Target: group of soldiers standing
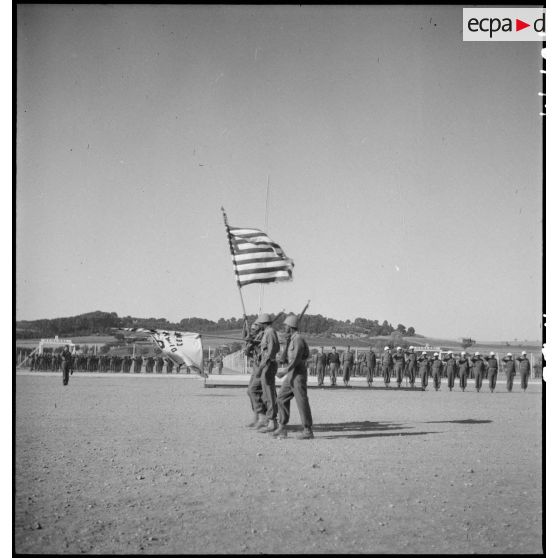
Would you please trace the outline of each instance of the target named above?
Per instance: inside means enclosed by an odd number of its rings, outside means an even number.
[[[392,376],[399,389],[404,379],[414,388],[416,379],[420,378],[421,390],[425,390],[431,376],[436,391],[440,390],[442,378],[447,378],[447,386],[452,392],[456,381],[463,392],[467,386],[467,379],[474,379],[475,390],[480,391],[484,379],[488,379],[490,392],[494,391],[500,364],[494,352],[485,357],[478,352],[471,356],[464,351],[458,354],[451,352],[441,355],[436,351],[431,357],[426,351],[416,352],[412,345],[406,352],[399,346],[393,353],[387,345],[379,358],[371,347],[356,357],[350,347],[340,355],[334,346],[331,352],[325,354],[323,346],[311,359],[311,373],[317,376],[318,386],[323,386],[325,376],[329,375],[331,387],[335,387],[340,373],[346,387],[350,387],[350,378],[356,376],[365,376],[370,388],[375,375],[381,375],[386,387],[390,387]],[[519,358],[514,358],[510,352],[502,361],[502,367],[506,377],[507,392],[512,390],[514,376],[519,373],[521,380],[521,388],[526,391],[531,369],[527,354],[524,350]]]
[[[142,372],[151,373],[180,373],[182,365],[177,365],[172,359],[158,355],[143,356],[139,355],[134,356],[126,355],[122,356],[114,354],[110,355],[79,354],[73,353],[71,357],[71,369],[75,371],[96,372],[111,372],[138,373]],[[38,371],[61,371],[63,366],[63,358],[62,353],[46,352],[41,354],[33,354],[30,358],[30,369]],[[186,366],[186,373],[191,372]]]

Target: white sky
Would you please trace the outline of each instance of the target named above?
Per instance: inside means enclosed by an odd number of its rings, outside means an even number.
[[[242,315],[220,211],[224,204],[232,226],[264,227],[268,175],[271,187],[268,232],[295,262],[294,281],[264,287],[264,311],[299,311],[310,298],[309,312],[344,320],[362,317],[415,327],[418,333],[448,338],[471,336],[478,340],[541,339],[542,279],[542,154],[540,48],[538,43],[467,43],[462,41],[462,6],[183,6],[19,5],[18,30],[16,319],[52,318],[99,310],[140,317],[164,317],[174,322],[191,315],[213,319]],[[248,313],[258,312],[260,287],[254,284],[243,289]]]

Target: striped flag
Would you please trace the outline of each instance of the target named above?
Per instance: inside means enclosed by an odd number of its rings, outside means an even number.
[[[288,258],[280,246],[276,243],[265,233],[259,229],[230,227],[227,224],[227,229],[233,264],[239,287],[254,283],[266,283],[292,280],[292,274],[295,262]]]

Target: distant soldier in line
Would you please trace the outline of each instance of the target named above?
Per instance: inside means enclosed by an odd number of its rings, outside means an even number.
[[[405,356],[402,351],[402,347],[397,347],[395,353],[392,357],[393,361],[393,367],[396,377],[397,387],[400,388],[402,381],[404,372],[405,362]]]
[[[222,374],[223,366],[223,356],[221,355],[220,354],[217,358],[217,366],[218,374],[220,375]]]
[[[156,373],[162,373],[164,361],[162,356],[159,353],[155,359],[156,366],[155,371],[156,369]]]
[[[391,373],[392,363],[392,356],[389,349],[389,346],[385,346],[384,351],[381,358],[381,368],[384,381],[386,388],[389,387]]]
[[[445,366],[448,385],[449,390],[452,391],[454,386],[454,382],[457,369],[457,362],[454,357],[453,352],[450,351],[446,359],[444,359]]]
[[[133,372],[135,373],[139,373],[141,372],[142,362],[143,359],[142,359],[141,355],[137,354],[133,359],[134,363],[134,367]]]
[[[260,357],[256,375],[261,378],[261,382],[267,422],[260,425],[257,430],[258,432],[269,433],[274,431],[278,428],[277,417],[278,408],[275,378],[278,369],[278,365],[276,359],[280,349],[280,345],[277,333],[272,326],[272,320],[270,314],[264,313],[258,317],[257,322],[263,330],[259,348]]]
[[[68,385],[69,381],[69,375],[73,374],[72,361],[72,355],[69,350],[69,346],[65,345],[61,356],[62,360],[63,381],[63,385]]]
[[[409,378],[411,388],[414,388],[415,380],[418,367],[417,360],[417,356],[414,350],[414,346],[410,346],[407,354],[406,363],[406,373]]]
[[[465,352],[461,352],[460,358],[458,360],[457,364],[458,368],[458,372],[460,384],[460,387],[464,392],[467,385],[467,378],[469,377],[470,367],[469,360],[467,357]]]
[[[285,317],[284,326],[290,339],[287,351],[288,360],[287,364],[286,377],[283,382],[277,398],[277,402],[279,410],[279,427],[271,434],[277,438],[287,438],[287,426],[290,416],[290,401],[294,397],[296,402],[303,427],[303,432],[296,438],[303,439],[314,439],[312,428],[313,422],[307,392],[307,372],[305,362],[309,355],[309,348],[306,341],[298,331],[298,317],[292,314]]]
[[[259,347],[263,332],[255,321],[250,328],[250,335],[246,338],[245,343],[244,352],[252,369],[251,376],[248,385],[247,392],[254,415],[252,421],[246,426],[251,428],[254,427],[258,428],[267,424],[266,413],[267,409],[262,398],[263,392],[261,378],[256,376],[256,372],[259,364]]]
[[[421,381],[421,390],[424,392],[428,384],[428,378],[430,371],[430,360],[427,355],[427,354],[424,350],[421,356],[417,359],[418,363],[419,370],[418,370]]]
[[[513,357],[511,353],[507,353],[506,357],[504,357],[503,361],[503,365],[504,371],[506,375],[506,383],[507,391],[511,393],[513,385],[513,381],[515,374],[515,363]]]
[[[328,354],[328,362],[330,375],[331,387],[336,386],[336,381],[340,364],[340,357],[337,351],[335,346],[332,347],[332,352]]]
[[[324,352],[324,347],[322,346],[319,351],[316,355],[316,370],[317,376],[318,386],[322,386],[324,381],[325,371],[327,364],[327,356]]]
[[[362,355],[363,354],[359,354],[355,357],[352,375],[354,377],[358,377],[361,375]]]
[[[208,375],[211,375],[213,371],[214,363],[214,362],[213,358],[210,358],[208,362]]]
[[[343,381],[346,387],[351,387],[349,385],[350,377],[354,362],[354,355],[349,346],[347,346],[347,350],[343,354],[341,358],[343,369]]]
[[[489,356],[486,362],[487,366],[487,374],[490,392],[493,392],[496,386],[497,377],[498,371],[498,360],[496,357],[494,352],[490,352]]]
[[[437,392],[440,388],[443,369],[444,364],[439,358],[439,353],[435,352],[433,356],[433,359],[430,364],[432,373],[434,387]]]
[[[365,369],[367,382],[370,388],[371,386],[372,388],[373,378],[376,366],[376,355],[371,346],[370,345],[368,352],[364,354],[365,360]]]
[[[486,366],[484,359],[479,352],[475,352],[472,361],[473,376],[475,381],[475,388],[479,393],[482,386],[482,382]]]
[[[172,374],[174,366],[174,362],[170,357],[166,357],[165,359],[166,367],[166,373],[168,374]]]
[[[525,393],[528,385],[528,381],[530,374],[530,362],[527,356],[526,351],[522,351],[522,355],[517,360],[519,371],[521,383],[521,387]]]

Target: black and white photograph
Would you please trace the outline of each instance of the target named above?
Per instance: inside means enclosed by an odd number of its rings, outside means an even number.
[[[41,555],[298,554],[547,554],[546,441],[546,224],[545,136],[546,130],[546,14],[543,5],[317,4],[13,4],[14,64],[14,312],[12,553]]]

